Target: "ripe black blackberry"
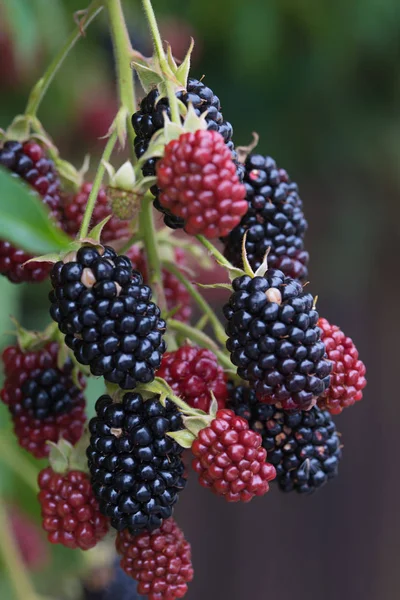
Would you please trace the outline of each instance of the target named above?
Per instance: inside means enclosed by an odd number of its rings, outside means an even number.
[[[283,491],[290,491],[294,490],[300,493],[312,493],[338,474],[338,467],[341,456],[340,440],[334,423],[329,413],[316,407],[308,411],[299,411],[285,412],[273,406],[262,403],[258,401],[254,392],[249,388],[242,386],[235,387],[231,385],[228,407],[238,415],[246,419],[251,429],[257,432],[262,436],[263,446],[267,451],[268,461],[275,466],[277,474],[276,480]]]
[[[58,261],[50,272],[53,289],[49,296],[52,305],[50,311],[52,318],[58,323],[60,331],[65,334],[65,342],[74,352],[76,359],[82,364],[90,366],[91,373],[96,376],[103,376],[109,382],[118,384],[122,389],[132,389],[139,383],[147,383],[153,380],[155,371],[160,365],[166,346],[162,336],[165,330],[165,321],[161,319],[159,307],[151,301],[152,292],[149,286],[143,284],[143,279],[140,273],[133,270],[130,260],[125,256],[118,256],[110,246],[100,250],[92,246],[85,246],[79,249],[73,260]]]
[[[114,403],[110,396],[104,395],[96,403],[97,416],[90,421],[89,427],[91,435],[89,448],[87,450],[94,494],[99,502],[100,511],[111,519],[112,526],[118,530],[128,529],[134,536],[146,530],[151,531],[161,526],[163,519],[169,518],[178,499],[178,492],[184,488],[186,481],[183,476],[184,466],[181,457],[183,448],[166,434],[183,428],[181,416],[174,404],[167,400],[164,408],[156,396],[145,401],[139,393],[126,393],[123,397],[122,403]]]
[[[304,281],[308,275],[307,267],[309,256],[304,249],[304,234],[307,228],[307,222],[302,211],[302,202],[298,194],[297,184],[291,182],[286,171],[277,167],[275,162],[271,157],[254,154],[248,156],[245,165],[244,183],[246,187],[246,197],[249,206],[247,213],[243,216],[241,221],[223,241],[225,245],[224,255],[237,267],[242,267],[242,240],[247,231],[246,250],[249,261],[254,271],[260,266],[269,247],[268,263],[270,267],[279,269],[292,278]]]
[[[227,347],[231,354],[231,359],[240,377],[251,382],[259,400],[271,404],[280,404],[285,410],[298,409],[306,410],[312,407],[318,398],[329,385],[331,363],[326,358],[325,346],[320,340],[321,331],[317,325],[319,316],[313,305],[313,297],[308,293],[303,292],[302,284],[286,276],[280,270],[268,269],[264,276],[251,277],[246,275],[237,278],[232,282],[233,293],[224,308],[224,314],[228,321],[226,331],[228,336]]]
[[[196,79],[189,78],[186,90],[177,92],[177,97],[186,106],[192,104],[198,117],[207,110],[206,120],[209,129],[220,133],[228,146],[233,152],[234,159],[236,157],[232,140],[233,129],[230,123],[225,121],[221,112],[221,107],[219,99],[212,90]],[[170,117],[169,100],[165,97],[157,102],[159,95],[158,89],[154,89],[141,101],[140,108],[132,117],[132,123],[136,134],[135,143],[135,154],[139,159],[147,149],[154,133],[164,127],[164,112]],[[183,227],[184,223],[182,219],[169,214],[159,203],[157,186],[154,186],[151,191],[155,197],[154,207],[164,214],[164,221],[167,226],[174,229]],[[155,158],[147,161],[143,168],[143,175],[148,176],[155,176]]]

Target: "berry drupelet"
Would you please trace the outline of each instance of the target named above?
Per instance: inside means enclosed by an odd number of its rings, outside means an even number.
[[[206,120],[208,129],[219,132],[230,150],[233,151],[233,144],[232,140],[233,130],[231,124],[223,120],[219,98],[206,86],[202,82],[189,77],[186,90],[180,91],[176,94],[179,100],[188,107],[191,103],[198,117],[207,111]],[[140,105],[140,110],[133,115],[132,122],[136,134],[135,143],[135,154],[139,159],[147,149],[154,133],[164,127],[164,112],[170,117],[169,101],[166,97],[159,99],[159,91],[155,88],[143,99]],[[174,229],[183,227],[184,223],[182,219],[169,213],[159,202],[157,185],[151,189],[155,197],[154,206],[160,211],[164,213],[164,221],[166,225]],[[143,172],[144,176],[154,176],[156,171],[156,159],[150,159],[144,164]]]
[[[225,250],[225,256],[237,267],[242,267],[242,240],[247,231],[246,252],[251,266],[255,271],[261,264],[269,248],[268,262],[270,267],[279,269],[292,278],[304,281],[308,275],[307,267],[309,256],[304,249],[304,234],[307,228],[307,222],[302,211],[302,202],[298,194],[298,189],[295,183],[291,182],[286,171],[277,167],[275,161],[269,157],[253,154],[248,157],[245,164],[244,184],[246,188],[247,211],[239,223],[224,240]]]
[[[128,529],[134,535],[159,528],[163,520],[169,518],[178,499],[178,493],[185,486],[184,467],[181,456],[184,449],[166,433],[179,430],[183,427],[180,414],[174,404],[167,400],[164,408],[156,396],[145,401],[139,393],[126,393],[123,397],[122,403],[113,403],[111,396],[104,395],[96,403],[96,416],[90,422],[89,428],[91,433],[90,444],[87,452],[94,493],[99,502],[101,512],[111,519],[112,526],[118,530]]]
[[[247,210],[247,203],[245,199],[245,186],[240,182],[230,151],[225,144],[222,136],[217,131],[198,130],[194,133],[184,133],[166,145],[164,155],[157,164],[157,184],[160,189],[159,202],[169,213],[183,220],[185,232],[191,235],[201,234],[210,239],[228,235],[238,223]]]
[[[66,196],[63,201],[63,205],[65,217],[63,225],[67,233],[74,238],[79,232],[87,203],[92,187],[92,183],[84,182],[77,194]],[[113,216],[102,229],[101,239],[102,243],[106,244],[116,240],[127,238],[131,235],[129,222],[121,220]],[[91,222],[92,227],[96,226],[107,217],[112,214],[105,188],[101,187],[98,194]]]
[[[224,308],[224,313],[228,321],[226,331],[228,336],[227,347],[231,354],[231,359],[240,377],[250,382],[260,400],[267,403],[281,405],[285,410],[298,409],[306,410],[312,407],[328,387],[331,362],[326,359],[325,346],[320,339],[321,331],[317,325],[319,316],[313,305],[313,296],[305,292],[299,282],[287,277],[280,270],[268,269],[264,276],[251,277],[246,275],[237,278],[232,282],[233,293]]]
[[[162,269],[162,284],[165,296],[168,311],[176,310],[173,315],[174,319],[187,323],[190,319],[192,311],[191,306],[191,298],[189,293],[186,288],[175,276],[165,269]],[[135,245],[128,250],[126,254],[130,259],[132,263],[133,269],[139,271],[142,275],[145,283],[148,283],[148,274],[145,254],[143,249]],[[186,266],[185,254],[182,248],[175,248],[174,256],[176,264],[180,267]]]
[[[116,548],[121,557],[121,567],[127,574],[139,582],[138,593],[143,594],[150,600],[174,600],[184,597],[187,591],[187,585],[193,578],[193,569],[191,559],[191,550],[190,545],[185,539],[183,533],[172,518],[165,520],[159,529],[150,533],[144,532],[137,536],[131,535],[127,529],[117,533]]]
[[[263,447],[267,450],[268,459],[276,469],[278,486],[284,491],[290,491],[295,490],[300,493],[310,493],[321,487],[330,479],[336,476],[341,455],[340,440],[334,424],[328,412],[315,407],[308,411],[296,411],[286,412],[273,406],[259,402],[253,390],[242,386],[235,387],[231,386],[228,406],[238,415],[246,419],[251,429],[261,434]]]
[[[97,502],[93,494],[88,476],[83,472],[76,470],[71,470],[65,473],[55,473],[51,467],[47,467],[40,472],[38,477],[39,491],[38,499],[41,507],[43,528],[48,534],[48,539],[50,543],[63,545],[72,549],[88,550],[94,547],[106,534],[108,530],[108,521],[99,511]]]
[[[164,354],[160,369],[157,372],[157,376],[163,378],[171,387],[174,393],[195,409],[199,409],[205,412],[209,411],[211,400],[211,393],[213,393],[218,403],[218,408],[224,408],[228,396],[227,379],[223,369],[218,363],[217,358],[211,350],[185,345],[175,351]]]
[[[193,468],[199,476],[199,482],[204,487],[210,488],[215,494],[223,496],[228,502],[248,502],[255,496],[264,495],[269,489],[268,482],[274,479],[276,474],[273,466],[266,462],[267,454],[262,445],[262,437],[257,433],[250,430],[246,419],[237,416],[232,410],[222,409],[217,412],[216,417],[209,425],[200,431],[192,446],[192,451],[195,457],[192,463]]]
[[[60,183],[52,161],[48,158],[44,149],[34,140],[23,143],[16,141],[6,141],[0,150],[0,165],[8,169],[28,183],[41,197],[44,204],[49,208],[51,217],[58,225],[62,219],[62,211],[60,195]],[[47,277],[51,268],[50,264],[44,262],[40,263],[31,262],[24,264],[33,257],[24,251],[15,247],[6,241],[0,240],[0,273],[5,276],[13,283],[29,282],[30,283],[42,281]]]
[[[365,377],[366,369],[364,364],[359,358],[359,354],[352,340],[348,337],[336,326],[330,324],[326,319],[320,318],[318,324],[322,332],[321,339],[324,343],[329,360],[331,360],[333,365],[330,384],[318,401],[319,408],[327,409],[332,414],[340,414],[344,408],[351,406],[356,402],[361,400],[363,396],[363,390],[366,385],[366,381]]]
[[[153,380],[155,370],[160,366],[165,347],[163,336],[165,329],[165,322],[160,317],[160,309],[151,300],[151,289],[143,283],[143,279],[139,272],[133,271],[130,260],[125,256],[118,256],[112,248],[97,249],[92,246],[83,246],[69,261],[70,255],[55,264],[51,273],[53,290],[50,294],[51,307],[50,314],[58,324],[60,330],[65,336],[65,342],[74,352],[76,359],[82,364],[90,366],[91,373],[96,376],[103,376],[107,381],[117,384],[124,389],[132,389],[139,383],[147,383]]]
[[[2,356],[5,372],[5,380],[1,395],[1,399],[9,408],[19,443],[37,458],[41,458],[50,453],[46,441],[56,442],[62,437],[73,444],[79,440],[83,432],[85,417],[84,411],[85,403],[83,393],[85,382],[82,375],[78,375],[80,383],[80,389],[75,383],[72,374],[72,361],[68,358],[62,370],[57,367],[58,343],[52,342],[39,349],[25,352],[17,346],[12,346],[5,349]]]

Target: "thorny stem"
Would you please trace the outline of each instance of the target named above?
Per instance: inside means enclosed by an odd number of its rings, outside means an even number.
[[[110,20],[111,30],[117,67],[118,83],[121,101],[128,110],[129,118],[136,110],[134,90],[134,83],[130,67],[132,48],[128,34],[120,0],[106,0]],[[139,218],[139,227],[145,247],[149,270],[150,282],[154,284],[156,298],[162,310],[166,305],[164,293],[161,282],[161,268],[158,253],[157,241],[152,212],[152,204],[149,198],[143,197]],[[132,131],[131,124],[128,131]]]
[[[173,330],[189,339],[202,347],[210,349],[217,357],[219,362],[226,370],[231,372],[235,369],[228,356],[221,350],[219,348],[211,338],[202,331],[200,331],[188,325],[173,319],[168,319],[168,327]],[[236,378],[235,377],[232,373],[232,378]]]
[[[167,261],[163,262],[163,264],[168,271],[173,274],[185,287],[200,309],[208,318],[213,328],[216,338],[221,344],[225,344],[227,337],[221,323],[215,313],[207,302],[192,283],[188,280],[180,270],[173,262]]]
[[[0,553],[5,567],[8,572],[9,578],[15,593],[16,600],[39,600],[39,596],[36,593],[33,587],[19,550],[18,545],[13,533],[4,502],[0,496]]]
[[[136,108],[135,92],[132,71],[130,66],[131,56],[133,51],[121,5],[121,0],[106,0],[106,4],[108,12],[117,71],[117,77],[120,100],[121,105],[127,109],[127,125],[128,137],[132,147],[135,136],[131,121],[131,116],[135,112]]]
[[[98,168],[87,203],[79,234],[80,239],[87,237],[93,212],[105,172],[106,168],[104,163],[109,161],[117,140],[118,134],[115,126],[114,129],[109,138],[106,145],[100,162]]]
[[[29,97],[25,113],[28,116],[35,117],[42,100],[59,69],[67,56],[76,43],[84,34],[85,30],[102,9],[102,0],[93,0],[85,12],[85,14],[76,30],[72,32],[62,48],[54,58],[42,78],[37,83],[32,90]]]

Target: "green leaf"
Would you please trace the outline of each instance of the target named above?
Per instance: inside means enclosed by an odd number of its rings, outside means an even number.
[[[11,242],[33,254],[42,254],[65,250],[71,242],[70,238],[57,228],[50,218],[47,210],[38,196],[19,180],[11,175],[8,171],[0,168],[0,238]]]
[[[181,431],[172,432],[168,432],[167,435],[177,441],[180,446],[187,449],[191,448],[192,444],[195,439],[195,437],[192,433],[187,430],[179,430]]]

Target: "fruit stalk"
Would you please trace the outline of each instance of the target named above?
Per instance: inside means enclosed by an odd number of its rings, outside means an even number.
[[[107,0],[107,5],[110,21],[110,26],[117,66],[118,85],[121,100],[128,110],[129,119],[136,110],[133,78],[131,73],[130,64],[132,53],[132,48],[128,34],[120,0]],[[152,206],[150,200],[143,198],[139,218],[139,227],[142,234],[147,257],[150,279],[150,284],[154,284],[156,300],[162,309],[166,306],[164,293],[161,285],[162,277],[155,230],[152,214]],[[132,155],[134,162],[136,159],[133,149],[133,144],[131,144]],[[129,123],[129,132],[133,129]]]
[[[136,106],[135,93],[133,81],[133,73],[130,66],[130,58],[133,52],[122,8],[120,0],[106,0],[106,5],[108,13],[114,50],[114,54],[116,65],[118,86],[121,106],[127,109],[127,117],[126,124],[128,136],[131,145],[133,146],[135,135],[131,122],[131,116],[135,111]]]
[[[80,21],[76,30],[72,32],[62,48],[54,58],[42,78],[37,82],[32,90],[28,99],[25,115],[34,118],[38,110],[43,98],[47,91],[52,81],[69,53],[73,48],[78,40],[84,35],[84,32],[97,15],[102,11],[102,0],[94,0],[86,10],[84,18]]]
[[[36,594],[29,577],[12,530],[4,503],[0,496],[0,528],[1,532],[0,539],[0,554],[9,576],[10,581],[14,590],[16,600],[39,600],[39,596]]]
[[[117,128],[115,127],[109,138],[104,150],[102,158],[99,165],[87,203],[79,234],[79,237],[82,239],[86,237],[89,231],[90,223],[97,198],[106,169],[105,162],[108,162],[112,153],[118,137]]]
[[[225,345],[227,337],[224,329],[221,323],[212,308],[194,286],[184,275],[174,263],[169,261],[163,262],[164,267],[178,279],[186,288],[195,302],[196,302],[201,311],[207,316],[213,328],[216,338],[221,344]]]

